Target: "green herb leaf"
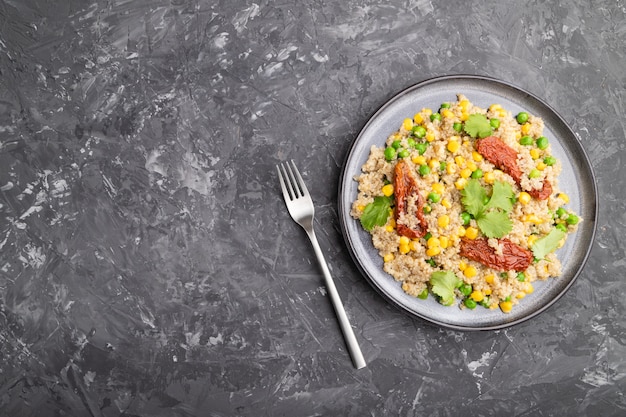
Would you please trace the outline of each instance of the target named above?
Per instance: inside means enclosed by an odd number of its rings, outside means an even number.
[[[535,258],[539,259],[543,259],[546,255],[556,250],[558,246],[560,241],[565,237],[567,233],[563,231],[556,228],[553,228],[547,235],[539,239],[532,245],[531,249]]]
[[[501,181],[495,181],[493,185],[491,198],[485,207],[485,211],[492,208],[499,208],[507,212],[509,212],[513,208],[513,204],[512,200],[514,195],[511,185],[509,183]]]
[[[489,238],[501,238],[511,232],[513,224],[506,211],[493,210],[485,213],[481,216],[477,218],[477,223],[483,234]]]
[[[456,288],[460,281],[460,280],[453,272],[447,271],[436,271],[431,274],[430,281],[432,292],[440,298],[440,303],[447,306],[452,305],[455,299],[454,289]]]
[[[491,135],[493,131],[490,123],[486,116],[481,114],[471,114],[465,123],[464,128],[465,132],[469,135],[474,138],[478,137],[483,138]]]
[[[484,200],[486,196],[486,191],[480,184],[479,180],[475,179],[470,179],[465,186],[461,192],[462,196],[462,202],[464,206],[466,211],[475,217],[479,216],[484,209]]]
[[[370,231],[376,226],[383,226],[385,225],[390,214],[390,209],[392,200],[391,197],[381,196],[376,196],[374,201],[366,206],[360,219],[361,224],[365,230]]]

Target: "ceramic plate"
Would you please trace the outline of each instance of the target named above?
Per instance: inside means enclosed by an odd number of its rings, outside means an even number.
[[[531,318],[545,310],[560,298],[573,283],[581,271],[589,254],[595,233],[597,210],[597,194],[593,171],[587,156],[578,138],[556,111],[539,98],[508,83],[480,76],[447,76],[424,81],[408,88],[393,97],[380,108],[366,124],[350,148],[339,185],[339,215],[343,234],[355,263],[374,288],[391,303],[410,314],[445,327],[464,330],[482,330],[504,328]],[[498,309],[492,310],[481,308],[462,310],[456,306],[446,307],[441,305],[431,296],[425,301],[405,294],[399,282],[382,270],[382,259],[372,244],[370,235],[349,214],[351,206],[357,195],[357,183],[354,179],[367,159],[372,145],[383,146],[387,137],[401,125],[403,119],[411,116],[425,106],[436,110],[442,102],[453,101],[460,92],[476,105],[485,108],[496,102],[514,114],[522,110],[544,119],[544,135],[548,137],[552,146],[552,154],[562,161],[562,171],[559,177],[559,188],[571,197],[568,206],[584,219],[577,231],[569,236],[564,246],[556,252],[563,265],[561,277],[534,282],[535,291],[515,306],[511,313],[505,314]]]

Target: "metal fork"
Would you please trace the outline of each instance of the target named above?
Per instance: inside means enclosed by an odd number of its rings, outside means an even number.
[[[277,165],[279,180],[286,205],[293,220],[305,230],[311,242],[324,275],[325,285],[329,294],[354,365],[358,369],[365,367],[366,363],[361,351],[333,280],[314,232],[313,222],[314,216],[314,204],[303,180],[293,160],[291,160],[291,165],[287,163]]]

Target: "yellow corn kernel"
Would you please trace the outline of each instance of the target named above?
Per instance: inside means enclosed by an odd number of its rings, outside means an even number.
[[[501,109],[502,108],[501,105],[497,104],[493,104],[489,107],[489,111],[494,112],[495,112]]]
[[[501,118],[505,118],[507,115],[507,113],[505,109],[499,109],[498,112],[499,117]]]
[[[362,205],[358,205],[356,208],[359,212],[363,212],[364,211],[366,206],[361,204]]]
[[[532,284],[529,282],[527,282],[525,286],[524,291],[527,294],[532,294],[534,292],[534,288]]]
[[[464,189],[464,188],[467,183],[467,179],[463,178],[460,178],[454,183],[455,187],[457,190],[461,190]]]
[[[463,112],[467,112],[468,111],[471,104],[469,100],[465,99],[459,102],[459,106]]]
[[[484,295],[488,296],[492,294],[492,290],[489,288],[488,288],[483,291],[484,293]]]
[[[530,131],[531,125],[530,123],[526,123],[521,126],[521,133],[525,135],[527,135]]]
[[[446,172],[449,174],[455,174],[457,170],[457,165],[453,162],[451,162],[446,164]]]
[[[387,184],[382,187],[382,194],[388,197],[394,194],[394,188],[393,184]]]
[[[529,247],[533,245],[538,239],[538,236],[536,235],[530,235],[527,240],[527,243]]]
[[[472,292],[469,297],[475,301],[478,302],[482,301],[484,298],[484,294],[480,291],[476,290]]]
[[[402,126],[405,130],[410,131],[413,127],[413,120],[409,118],[407,118],[403,120],[403,122]]]
[[[430,237],[427,241],[427,247],[429,248],[436,247],[440,247],[440,242],[439,238],[435,237]]]
[[[470,168],[466,168],[462,170],[461,169],[460,176],[465,179],[466,179],[470,177],[472,173],[472,171]]]
[[[521,299],[525,297],[526,295],[526,293],[524,292],[519,292],[516,294],[516,298],[519,299]]]
[[[502,312],[507,313],[511,312],[513,305],[513,303],[509,301],[503,301],[499,303],[499,306],[502,311]]]
[[[469,278],[473,277],[477,275],[477,271],[475,267],[471,265],[469,265],[463,272],[465,276]],[[475,300],[478,301],[480,300]]]
[[[412,162],[417,165],[422,165],[426,164],[426,160],[424,156],[420,155],[415,155],[417,156],[412,157]]]
[[[491,274],[485,276],[485,282],[489,284],[493,284],[495,280],[495,275]]]
[[[441,205],[446,208],[449,209],[451,208],[451,204],[449,200],[445,198],[441,200]]]
[[[468,140],[464,140],[463,142],[463,146],[467,148],[471,147],[471,142]]]
[[[443,194],[445,190],[445,186],[441,183],[434,183],[431,187],[433,191],[434,191],[440,194]]]
[[[469,171],[473,171],[477,170],[478,167],[477,166],[473,161],[469,161],[467,164],[467,168],[471,170]]]
[[[428,162],[428,166],[433,170],[439,169],[440,165],[440,163],[439,161],[435,159],[432,159]]]
[[[391,225],[387,225],[385,228],[386,231],[391,233],[392,232],[395,230],[395,227]]]
[[[449,243],[449,238],[446,236],[440,236],[439,238],[440,242],[440,246],[443,250],[444,249],[448,247],[450,242]]]
[[[565,193],[559,193],[557,197],[563,201],[563,202],[567,204],[570,200],[568,195]]]
[[[410,250],[414,251],[418,251],[420,246],[421,246],[418,240],[412,240],[409,244],[409,246]]]
[[[478,235],[478,229],[470,226],[466,228],[465,235],[467,237],[470,239],[476,239]]]
[[[450,219],[448,215],[444,214],[439,217],[437,221],[440,228],[444,228],[444,229],[448,227],[450,222]]]
[[[477,151],[473,151],[472,153],[472,157],[474,161],[479,162],[483,160],[483,156],[479,153]]]
[[[534,148],[530,150],[530,156],[535,160],[539,158],[541,153],[539,149],[538,148]]]
[[[444,109],[441,111],[441,115],[445,118],[449,119],[454,117],[454,113],[450,110],[448,109]]]
[[[425,139],[429,142],[433,142],[435,140],[435,136],[434,133],[430,132],[427,132]]]
[[[459,226],[456,233],[458,237],[464,237],[466,234],[466,230],[463,226]]]
[[[522,136],[522,135],[520,131],[516,131],[515,133],[515,137],[518,141]]]
[[[522,204],[526,205],[527,204],[531,201],[531,197],[529,193],[525,192],[520,192],[520,194],[518,196],[518,201]]]
[[[410,243],[410,239],[408,237],[404,236],[400,236],[399,240],[399,244],[402,245],[408,245]]]
[[[459,150],[460,146],[459,142],[456,140],[450,139],[448,142],[447,146],[447,150],[453,153],[457,152]]]
[[[485,173],[483,178],[485,182],[489,184],[493,184],[495,181],[495,174],[492,172],[488,172],[486,173]]]
[[[537,163],[536,168],[540,171],[542,171],[546,169],[547,165],[542,161],[541,161]]]
[[[462,111],[460,118],[461,121],[467,121],[469,117],[469,116],[468,112],[464,111]]]
[[[421,114],[420,113],[416,113],[413,118],[414,124],[421,124],[423,122],[423,118]]]
[[[432,247],[434,248],[423,248],[427,250],[425,252],[426,256],[428,256],[432,257],[437,255],[441,253],[441,248],[437,247]]]
[[[432,110],[429,108],[423,108],[422,111],[425,115],[430,116],[432,114]]]
[[[388,253],[383,256],[383,261],[386,262],[390,262],[394,260],[395,259],[395,255],[394,257],[393,253]]]
[[[542,223],[543,223],[543,219],[539,218],[537,215],[531,214],[527,214],[522,217],[522,219],[524,222],[531,223],[538,225]]]
[[[409,244],[400,244],[399,247],[399,252],[402,254],[407,254],[410,250]]]
[[[464,157],[462,156],[456,156],[454,159],[456,164],[460,167],[464,167],[466,162]]]
[[[460,271],[464,271],[467,267],[467,265],[464,261],[460,261],[459,264],[459,269]]]

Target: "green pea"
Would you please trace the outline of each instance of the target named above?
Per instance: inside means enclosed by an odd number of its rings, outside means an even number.
[[[418,138],[423,138],[426,134],[426,129],[422,126],[420,125],[412,127],[412,134]]]
[[[489,297],[485,297],[480,303],[480,305],[486,308],[489,308],[490,306],[490,299]]]
[[[410,137],[407,139],[407,143],[409,147],[414,148],[417,143],[414,138]]]
[[[405,158],[409,156],[410,154],[410,152],[409,151],[405,149],[402,149],[398,151],[398,156],[401,158]]]
[[[453,125],[453,129],[457,132],[461,132],[463,129],[463,124],[460,122],[454,122]]]
[[[517,275],[517,280],[521,282],[524,282],[525,280],[525,276],[524,272],[519,272]]]
[[[428,298],[428,290],[426,287],[422,292],[418,294],[418,298],[423,300]]]
[[[467,212],[462,212],[460,215],[462,223],[465,226],[469,224],[471,220],[471,215]]]
[[[428,214],[432,211],[432,207],[429,205],[425,205],[423,208],[423,212],[424,214]]]
[[[537,138],[536,143],[537,147],[542,150],[544,150],[548,147],[549,143],[548,139],[544,136],[540,136],[542,137]]]
[[[490,124],[493,129],[498,129],[500,125],[500,120],[496,118],[492,118],[491,120],[490,118]]]
[[[537,169],[532,169],[529,174],[528,177],[531,179],[539,178],[541,176],[541,172]]]
[[[570,214],[569,214],[566,220],[566,222],[570,225],[576,225],[579,221],[579,217],[572,213]]]
[[[442,161],[441,163],[440,161],[440,170],[443,171],[445,170],[447,166],[447,162],[446,161]]]
[[[565,208],[561,207],[560,207],[556,210],[556,214],[558,218],[562,218],[566,213],[567,215],[567,211]]]
[[[568,230],[566,225],[562,223],[560,223],[556,225],[556,229],[561,230],[559,231],[567,232]]]
[[[533,140],[532,137],[528,136],[524,136],[520,138],[519,143],[524,146],[529,146],[533,144]]]
[[[471,309],[475,309],[477,305],[476,301],[475,301],[471,298],[467,298],[464,300],[464,304],[467,308]]]
[[[388,162],[389,161],[393,160],[396,156],[396,150],[392,147],[387,147],[384,152],[385,158]]]
[[[548,166],[553,166],[556,162],[556,158],[552,156],[546,156],[543,161]]]
[[[521,112],[517,114],[516,119],[519,124],[523,124],[527,122],[529,118],[529,117],[528,113],[524,112]]]
[[[481,169],[477,169],[471,173],[471,178],[475,179],[479,179],[483,177],[483,172]]]
[[[433,122],[436,120],[440,121],[441,119],[441,114],[437,113],[434,113],[430,115],[430,119],[432,123]]]
[[[419,166],[418,171],[420,175],[425,176],[429,174],[430,174],[431,171],[429,167],[427,167],[429,166],[424,164]]]
[[[424,237],[424,238],[426,241],[432,237],[432,233],[428,232],[427,232]]]
[[[433,203],[438,203],[441,199],[441,197],[438,193],[434,192],[430,192],[427,197],[428,201],[432,202]]]
[[[450,108],[450,103],[445,102],[441,104],[440,109]]]
[[[463,283],[459,288],[459,292],[466,297],[470,295],[472,291],[472,285],[467,283]]]
[[[428,146],[429,145],[425,142],[420,142],[422,143],[418,143],[415,145],[415,149],[418,151],[419,155],[423,155],[425,152]]]

